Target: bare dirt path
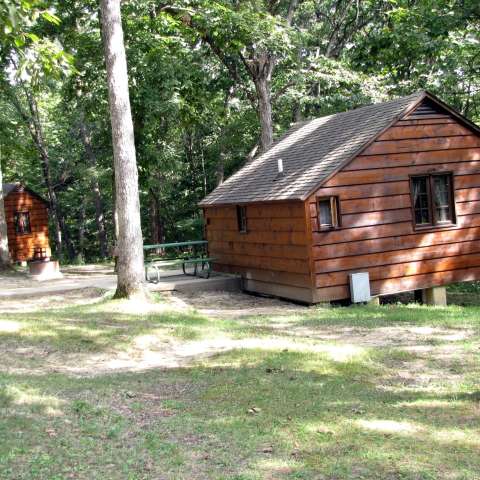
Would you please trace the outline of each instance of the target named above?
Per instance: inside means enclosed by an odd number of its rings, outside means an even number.
[[[109,302],[100,306],[97,327],[107,333],[116,328],[123,328],[129,342],[121,348],[114,347],[99,351],[67,351],[38,344],[12,343],[0,347],[0,354],[4,359],[2,369],[11,373],[45,374],[55,372],[78,376],[93,376],[111,373],[148,370],[154,368],[171,368],[186,367],[232,350],[241,349],[285,350],[322,353],[336,361],[345,361],[367,350],[398,348],[415,355],[428,377],[428,367],[422,358],[437,358],[440,362],[461,361],[465,354],[461,344],[473,338],[474,332],[467,328],[446,329],[440,327],[407,325],[378,326],[374,328],[310,323],[304,319],[314,318],[319,307],[307,307],[279,300],[229,292],[203,292],[195,294],[166,294],[163,302],[143,305],[120,302]],[[25,314],[51,309],[55,309],[55,320],[50,333],[55,335],[69,329],[83,329],[81,313],[78,318],[67,311],[63,319],[61,307],[96,304],[106,292],[95,288],[88,288],[41,296],[0,299],[0,332],[24,328],[21,322],[2,321],[2,312]],[[198,328],[204,335],[197,339],[183,338],[171,334],[175,328],[168,324],[168,318],[172,315],[196,315],[208,320]],[[129,315],[130,322],[155,322],[154,327],[142,332],[136,331],[128,322],[117,320]],[[236,330],[222,327],[224,321],[234,322]],[[164,315],[167,320],[165,324],[157,321]]]
[[[88,266],[68,267],[62,269],[63,278],[40,281],[34,279],[30,277],[24,272],[17,272],[0,275],[0,299],[28,297],[47,296],[51,295],[79,289],[92,288],[107,290],[113,289],[116,284],[116,275],[113,274],[113,269],[107,266],[97,266],[92,265]]]

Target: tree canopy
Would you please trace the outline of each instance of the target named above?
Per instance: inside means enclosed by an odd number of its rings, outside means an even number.
[[[197,202],[250,157],[265,148],[294,121],[328,114],[426,88],[444,99],[473,121],[480,121],[480,4],[474,0],[248,0],[186,0],[169,2],[129,0],[121,3],[139,176],[143,236],[150,242],[200,238],[203,226]],[[106,256],[115,239],[114,176],[105,66],[102,51],[98,1],[2,0],[0,4],[0,60],[3,66],[0,81],[0,140],[4,181],[22,181],[48,198],[52,206],[52,229],[58,254],[71,261],[95,260]]]

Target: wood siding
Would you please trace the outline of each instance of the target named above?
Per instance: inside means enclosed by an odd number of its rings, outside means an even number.
[[[419,114],[414,112],[390,128],[345,167],[331,178],[307,200],[312,241],[313,270],[317,301],[349,298],[348,274],[355,271],[369,271],[372,293],[378,295],[443,285],[456,281],[480,279],[480,137],[460,124],[453,117],[441,112]],[[413,224],[409,180],[411,174],[453,172],[457,224],[446,227],[416,230]],[[318,231],[316,197],[339,196],[342,228],[326,232]]]
[[[246,290],[275,295],[312,303],[312,283],[310,249],[306,246],[310,243],[306,229],[308,214],[304,202],[278,202],[246,205],[247,225],[247,233],[238,232],[236,206],[210,207],[204,209],[206,228],[206,237],[209,243],[209,254],[216,259],[214,269],[218,271],[241,274]]]
[[[42,248],[46,249],[46,255],[51,256],[49,243],[48,226],[48,211],[45,203],[35,196],[26,191],[21,192],[11,192],[5,199],[5,209],[8,231],[8,238],[10,254],[13,261],[24,261],[32,259],[35,248]],[[27,234],[18,235],[15,230],[15,225],[14,216],[16,212],[29,212],[30,219],[31,233]]]

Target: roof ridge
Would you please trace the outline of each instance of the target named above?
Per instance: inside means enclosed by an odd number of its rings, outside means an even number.
[[[201,206],[220,204],[237,204],[259,201],[294,200],[304,200],[305,196],[317,188],[359,153],[383,131],[422,100],[430,95],[424,89],[405,96],[392,99],[386,102],[374,103],[346,111],[293,123],[288,130],[275,141],[269,149],[245,163],[242,167],[200,202]],[[281,157],[283,161],[284,175],[278,178],[277,161]]]
[[[342,114],[349,113],[354,111],[358,111],[364,108],[381,105],[386,105],[399,102],[400,101],[405,100],[410,97],[422,96],[425,94],[429,94],[429,92],[425,90],[417,90],[417,91],[408,95],[391,99],[384,101],[378,102],[374,102],[367,104],[357,106],[347,110],[337,112],[322,116],[316,117],[306,120],[301,120],[297,122],[294,122],[290,125],[295,125],[303,123],[307,123],[313,120]]]

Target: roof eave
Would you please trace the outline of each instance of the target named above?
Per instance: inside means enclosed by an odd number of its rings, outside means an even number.
[[[277,203],[298,202],[302,202],[305,200],[300,197],[291,197],[293,198],[273,199],[254,200],[246,201],[231,202],[213,203],[204,203],[200,202],[196,205],[201,208],[220,207],[224,207],[240,205],[245,205],[262,203]]]
[[[467,127],[471,129],[480,135],[480,126],[476,125],[475,123],[471,121],[459,112],[454,109],[440,99],[432,93],[426,90],[425,96],[434,102],[438,104],[461,123]]]
[[[18,183],[18,186],[23,188],[23,191],[26,192],[36,198],[43,203],[44,203],[47,208],[50,208],[50,202],[34,191],[20,183]],[[6,198],[13,193],[22,193],[17,190],[19,189],[11,189],[5,196],[4,194],[4,199]]]

